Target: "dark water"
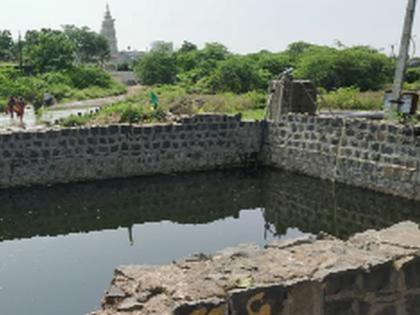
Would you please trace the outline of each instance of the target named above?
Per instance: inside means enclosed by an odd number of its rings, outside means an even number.
[[[335,186],[328,182],[271,170],[262,170],[257,173],[238,171],[155,177],[92,183],[0,192],[0,315],[79,315],[97,309],[101,298],[112,277],[113,270],[117,265],[136,264],[164,264],[176,259],[198,252],[209,253],[228,246],[252,242],[262,245],[274,238],[290,238],[306,233],[317,233],[321,230],[345,239],[354,233],[371,228],[382,228],[404,220],[420,221],[420,203],[342,186]]]

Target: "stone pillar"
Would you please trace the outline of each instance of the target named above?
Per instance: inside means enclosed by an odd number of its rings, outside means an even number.
[[[268,106],[267,119],[270,121],[280,121],[280,117],[284,114],[292,112],[295,113],[307,113],[313,115],[316,111],[317,90],[311,81],[305,80],[293,80],[290,70],[286,70],[283,74],[280,75],[279,79],[270,82],[269,94],[267,108]]]

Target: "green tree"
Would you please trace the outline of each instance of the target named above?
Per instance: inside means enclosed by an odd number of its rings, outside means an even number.
[[[75,47],[76,59],[78,63],[93,63],[102,65],[108,60],[110,59],[110,50],[108,41],[105,37],[91,30],[87,27],[83,27],[79,28],[73,25],[64,25],[63,28],[64,32],[67,36],[73,43]]]
[[[181,47],[176,53],[176,61],[179,73],[190,71],[197,67],[197,66],[199,62],[199,52],[197,47],[195,44],[185,41]]]
[[[338,52],[336,49],[327,47],[312,47],[307,49],[303,55],[301,56],[299,61],[296,65],[295,75],[297,78],[308,79],[312,80],[316,86],[326,88],[324,89],[330,90],[340,86],[340,79],[336,70],[338,56]]]
[[[135,67],[135,71],[139,78],[142,83],[147,85],[162,84],[170,84],[175,83],[177,71],[175,54],[169,52],[165,49],[161,50],[154,50],[150,52],[141,58]]]
[[[326,47],[314,46],[305,50],[296,65],[295,76],[299,78],[310,79],[318,86],[330,90],[336,89],[342,87],[347,87],[354,86],[363,91],[381,89],[383,85],[391,80],[393,68],[393,61],[383,54],[374,49],[367,47],[355,47],[338,50],[334,48]]]
[[[14,53],[15,47],[11,33],[9,30],[0,30],[0,61],[10,61],[15,59],[15,57]]]
[[[37,72],[42,73],[52,71],[58,71],[71,68],[75,60],[75,56],[76,48],[73,42],[69,39],[67,35],[60,31],[48,29],[43,29],[40,31],[28,31],[25,36],[25,42],[23,50],[23,54],[25,63],[34,67]]]
[[[285,53],[290,56],[288,57],[295,62],[297,62],[304,53],[310,48],[315,47],[319,47],[319,46],[309,43],[303,41],[300,41],[289,44],[287,49]]]
[[[231,54],[224,45],[217,43],[207,43],[203,49],[198,49],[197,46],[192,43],[184,41],[183,45],[176,53],[176,59],[178,74],[177,74],[180,84],[186,88],[195,85],[202,87],[207,85],[209,78],[217,68],[218,64],[231,56]]]
[[[247,57],[257,63],[258,67],[270,73],[270,77],[273,78],[277,76],[282,72],[288,68],[292,67],[293,63],[289,55],[285,53],[273,53],[266,51],[262,51],[255,54],[248,55]]]
[[[209,80],[209,87],[215,92],[223,92],[244,93],[249,91],[265,89],[270,75],[268,72],[260,68],[248,58],[239,56],[235,56],[221,62]]]
[[[361,91],[372,90],[378,90],[383,88],[384,84],[391,81],[394,67],[393,61],[390,58],[374,49],[366,46],[356,46],[338,51],[337,70],[337,75],[341,79],[339,83],[340,87],[357,86]]]
[[[198,47],[194,44],[188,41],[184,41],[181,47],[178,51],[178,53],[185,53],[193,51],[197,51],[198,49]]]
[[[417,81],[420,81],[420,67],[413,67],[408,69],[406,75],[406,81],[409,83],[413,83]]]

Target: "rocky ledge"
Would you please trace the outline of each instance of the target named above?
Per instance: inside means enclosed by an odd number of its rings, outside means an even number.
[[[368,231],[344,241],[325,235],[303,237],[292,241],[274,241],[262,249],[252,244],[222,251],[212,256],[198,255],[162,267],[142,266],[125,266],[117,269],[113,281],[102,302],[102,309],[91,315],[146,315],[150,314],[169,315],[304,315],[339,315],[343,314],[368,315],[383,315],[387,314],[404,315],[419,314],[420,306],[420,229],[415,223],[405,222],[381,231]]]

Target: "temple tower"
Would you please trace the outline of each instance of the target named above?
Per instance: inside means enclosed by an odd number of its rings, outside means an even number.
[[[108,3],[106,7],[106,12],[102,23],[101,34],[102,35],[108,40],[111,54],[114,57],[118,55],[118,50],[116,33],[115,28],[115,19],[113,19],[110,10]]]

